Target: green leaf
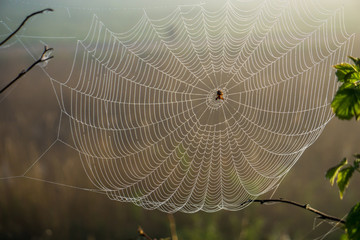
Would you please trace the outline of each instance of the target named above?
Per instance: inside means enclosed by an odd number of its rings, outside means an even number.
[[[339,190],[341,200],[343,198],[343,194],[346,188],[348,187],[350,179],[351,178],[353,173],[355,169],[351,166],[348,167],[343,169],[339,171],[338,175],[337,176],[337,183]]]
[[[359,240],[360,238],[360,202],[359,202],[351,209],[346,219],[346,223],[345,226],[347,235],[349,240]]]
[[[358,158],[354,160],[354,164],[353,165],[355,170],[359,170],[360,164],[360,159]]]
[[[340,240],[349,240],[348,235],[346,234],[344,234],[340,236]]]
[[[348,82],[346,82],[342,84],[339,88],[339,90],[352,89],[356,89],[357,87],[354,83]]]
[[[354,71],[357,69],[354,69],[354,66],[348,63],[341,63],[339,64],[333,66],[333,67],[338,70],[345,70],[343,71],[350,70],[354,70]]]
[[[356,120],[360,120],[360,89],[356,86],[352,84],[343,84],[337,92],[331,104],[332,109],[335,114],[338,118],[343,119],[349,120],[353,117],[355,116]]]
[[[336,73],[335,73],[338,78],[338,81],[342,82],[346,82],[346,81],[350,76],[351,74],[355,73],[357,69],[352,65],[347,63],[341,63],[334,66],[332,66],[336,69],[337,69]]]
[[[358,71],[360,70],[360,58],[356,58],[351,56],[348,57],[353,61],[356,66]]]
[[[358,84],[359,79],[360,81],[360,76],[359,72],[351,72],[347,73],[344,77],[344,82],[347,83],[351,83],[355,85],[353,86],[357,86]]]
[[[331,185],[333,185],[336,177],[341,168],[348,163],[347,159],[345,157],[339,164],[329,169],[326,173],[325,177],[330,180]]]

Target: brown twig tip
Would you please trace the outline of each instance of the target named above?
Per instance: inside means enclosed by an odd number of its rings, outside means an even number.
[[[142,226],[138,226],[138,230],[137,228],[139,235],[143,235],[144,233],[142,228],[140,227]]]
[[[50,8],[45,8],[47,9],[42,10],[43,12],[48,11],[54,12],[54,9]]]
[[[142,226],[138,226],[138,229],[137,230],[140,236],[146,238],[148,240],[153,240],[150,236],[145,233],[141,227]]]

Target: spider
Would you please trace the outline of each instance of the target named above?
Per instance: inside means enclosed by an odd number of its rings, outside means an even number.
[[[220,90],[218,90],[217,93],[217,98],[216,96],[215,100],[220,100],[218,99],[224,100],[223,96],[223,92]]]

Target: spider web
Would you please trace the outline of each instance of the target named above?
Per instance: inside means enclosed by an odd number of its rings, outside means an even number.
[[[329,66],[344,60],[353,48],[354,35],[346,34],[343,19],[343,9],[326,10],[316,1],[276,0],[253,1],[227,1],[223,4],[202,4],[190,6],[179,6],[171,13],[160,18],[151,16],[151,11],[144,10],[140,19],[128,31],[115,31],[106,25],[94,14],[87,36],[77,42],[73,65],[69,78],[64,82],[51,78],[61,109],[61,119],[67,118],[72,138],[71,142],[58,136],[57,141],[62,141],[78,151],[86,174],[99,191],[105,193],[113,200],[132,202],[147,209],[157,209],[167,212],[195,212],[200,210],[211,212],[222,209],[237,210],[245,207],[258,196],[275,189],[302,154],[318,137],[333,115],[329,105],[337,86],[335,77]],[[216,99],[219,89],[223,94],[223,100]]]

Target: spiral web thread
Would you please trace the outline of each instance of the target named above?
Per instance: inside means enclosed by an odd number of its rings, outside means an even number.
[[[333,116],[329,105],[337,86],[331,65],[343,61],[352,51],[354,36],[344,32],[343,9],[327,10],[319,6],[316,1],[273,0],[271,1],[243,2],[228,1],[220,8],[206,5],[190,6],[179,6],[170,15],[160,18],[153,18],[145,11],[139,21],[128,31],[119,33],[111,31],[95,15],[86,39],[78,42],[72,71],[68,80],[59,84],[62,114],[69,118],[74,147],[79,152],[85,171],[94,185],[114,200],[132,202],[148,209],[159,209],[166,212],[216,211],[221,209],[236,210],[246,207],[244,203],[275,188],[301,155],[318,137],[327,123]],[[218,89],[223,93],[223,99],[216,100]]]

